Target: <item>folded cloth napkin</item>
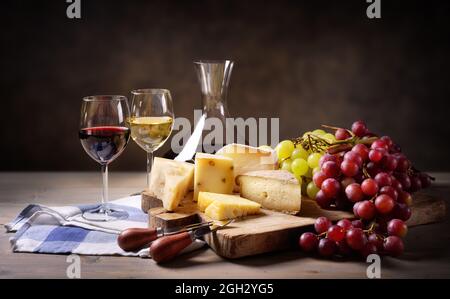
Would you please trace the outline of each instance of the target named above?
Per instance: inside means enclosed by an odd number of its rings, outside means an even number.
[[[7,232],[16,232],[14,236],[9,239],[14,252],[50,253],[58,254],[111,255],[150,257],[148,248],[137,252],[124,252],[117,244],[117,237],[122,230],[133,227],[147,228],[148,215],[140,209],[141,195],[136,195],[109,202],[110,208],[125,210],[128,214],[128,219],[105,222],[97,222],[84,219],[82,215],[84,211],[99,208],[101,205],[87,205],[56,207],[47,207],[33,204],[28,206],[11,222],[5,225]],[[204,246],[205,242],[197,239],[181,253],[188,252]]]

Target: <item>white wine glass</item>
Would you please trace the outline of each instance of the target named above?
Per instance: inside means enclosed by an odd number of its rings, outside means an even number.
[[[129,122],[131,130],[131,137],[147,154],[147,189],[150,185],[150,177],[153,161],[153,153],[164,144],[169,137],[173,129],[174,115],[171,95],[169,90],[165,89],[138,89],[131,92],[132,96],[131,115]]]

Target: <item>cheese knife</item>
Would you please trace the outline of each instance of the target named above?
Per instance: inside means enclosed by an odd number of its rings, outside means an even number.
[[[159,238],[152,243],[150,247],[150,254],[153,259],[158,263],[168,262],[178,255],[179,253],[197,239],[202,237],[207,234],[217,231],[217,230],[226,226],[233,222],[233,220],[230,220],[225,223],[221,225],[213,225],[203,226],[199,228],[193,230]]]
[[[130,228],[125,230],[120,233],[117,240],[119,247],[126,251],[136,251],[141,249],[145,247],[155,240],[161,237],[180,233],[187,232],[200,228],[204,227],[208,227],[212,224],[212,220],[208,222],[202,222],[180,227],[168,228],[156,227],[158,228]]]

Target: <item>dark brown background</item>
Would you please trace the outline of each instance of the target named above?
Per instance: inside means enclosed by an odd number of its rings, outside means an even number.
[[[84,152],[77,137],[80,103],[82,96],[94,94],[123,94],[128,96],[131,89],[143,87],[163,87],[172,90],[176,115],[192,118],[192,109],[200,106],[199,89],[191,60],[202,58],[229,58],[237,61],[230,81],[229,106],[232,116],[280,117],[281,138],[295,137],[324,123],[348,127],[354,119],[365,119],[371,130],[390,135],[400,143],[419,168],[430,170],[450,170],[448,155],[449,137],[448,112],[450,60],[449,56],[449,1],[382,1],[382,20],[369,20],[366,16],[366,0],[336,1],[116,1],[82,0],[82,20],[70,20],[65,16],[66,0],[40,1],[2,1],[1,15],[2,37],[1,110],[2,158],[0,170],[88,170],[99,168]],[[132,142],[124,154],[113,165],[113,170],[145,170],[144,153]]]

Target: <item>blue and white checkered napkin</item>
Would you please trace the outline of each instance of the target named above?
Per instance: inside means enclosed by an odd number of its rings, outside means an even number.
[[[47,207],[39,205],[29,205],[10,223],[5,225],[8,232],[15,232],[14,236],[10,238],[11,245],[14,252],[48,253],[61,254],[100,255],[114,255],[131,256],[150,257],[148,249],[144,249],[138,252],[124,252],[117,244],[117,236],[123,229],[134,227],[147,227],[148,217],[140,208],[141,200],[140,195],[122,198],[109,203],[112,208],[124,210],[130,215],[127,219],[108,222],[94,222],[83,219],[82,212],[100,207],[97,205],[87,205],[56,207]],[[188,252],[204,246],[204,241],[197,240],[182,252]]]

